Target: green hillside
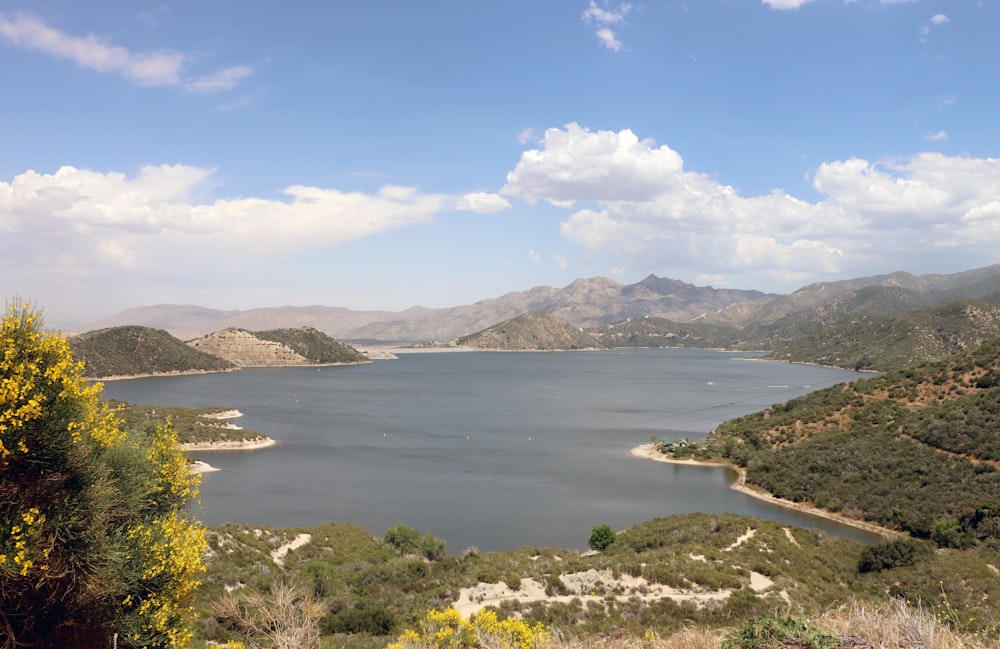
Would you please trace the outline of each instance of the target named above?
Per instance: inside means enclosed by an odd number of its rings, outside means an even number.
[[[233,365],[221,359],[194,349],[165,331],[141,326],[120,326],[88,332],[68,338],[75,358],[85,362],[85,375],[94,378],[118,376],[130,376],[172,372],[217,371],[232,369]]]
[[[707,349],[729,347],[738,336],[740,331],[732,327],[699,323],[678,323],[665,318],[649,316],[644,316],[614,322],[602,327],[588,328],[586,332],[607,347],[695,347]]]
[[[457,339],[457,345],[490,350],[513,351],[572,350],[599,348],[604,345],[581,329],[550,313],[531,313],[508,320],[479,332]]]
[[[279,343],[291,349],[296,353],[316,364],[339,363],[366,363],[370,360],[363,354],[351,346],[343,343],[311,327],[304,327],[291,329],[278,329],[252,332],[254,336],[261,339]]]
[[[776,349],[767,356],[772,359],[814,363],[863,370],[889,370],[936,358],[978,345],[992,338],[1000,337],[1000,307],[985,302],[958,301],[923,309],[891,315],[857,316],[838,321],[816,332],[802,336]]]
[[[958,547],[984,545],[1000,551],[1000,410],[1000,340],[993,340],[969,351],[851,383],[832,387],[724,424],[714,431],[706,449],[679,452],[730,460],[746,468],[746,482],[784,499],[815,506],[937,541],[938,545]]]

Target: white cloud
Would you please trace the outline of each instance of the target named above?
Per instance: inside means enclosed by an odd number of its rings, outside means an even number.
[[[925,134],[924,137],[927,141],[934,142],[947,140],[948,135],[945,130]]]
[[[588,24],[596,27],[595,33],[599,41],[606,47],[614,51],[619,51],[623,50],[623,44],[618,38],[616,32],[608,26],[626,24],[626,17],[632,8],[632,4],[624,3],[610,9],[605,2],[603,7],[598,5],[596,0],[590,0],[588,7],[581,15],[581,20]]]
[[[528,255],[530,260],[535,263],[539,262],[541,256],[534,250],[529,248]]]
[[[497,194],[481,192],[473,192],[467,194],[455,201],[455,209],[462,211],[470,211],[484,214],[502,211],[510,208],[510,203],[505,199]]]
[[[617,38],[613,30],[606,28],[601,28],[596,31],[596,35],[601,43],[606,47],[615,51],[619,51],[623,48],[623,44]]]
[[[797,9],[803,5],[813,0],[762,0],[763,3],[773,9],[785,10],[790,9]]]
[[[75,36],[51,27],[26,13],[17,13],[11,16],[0,12],[0,36],[17,47],[72,61],[81,67],[103,73],[116,73],[141,86],[177,86],[183,83],[196,92],[215,92],[231,88],[252,73],[250,66],[236,66],[190,81],[184,82],[184,69],[192,57],[168,49],[146,52],[133,52],[122,46],[111,43],[97,35]]]
[[[223,69],[213,74],[204,76],[187,82],[184,88],[202,94],[210,94],[231,89],[241,81],[253,75],[253,67],[243,65]]]
[[[920,30],[921,36],[925,39],[929,34],[932,27],[941,26],[947,24],[949,20],[948,16],[944,14],[936,14],[921,26]]]
[[[58,269],[75,276],[94,268],[115,267],[182,274],[224,265],[224,260],[252,255],[257,258],[278,258],[296,252],[326,248],[415,224],[428,223],[455,199],[423,193],[412,187],[386,185],[373,195],[296,184],[284,190],[285,199],[237,198],[196,202],[213,170],[183,165],[146,166],[132,176],[114,172],[103,173],[65,166],[50,175],[27,171],[0,186],[0,268],[23,272],[51,273],[45,258],[58,260]]]
[[[813,185],[825,198],[813,204],[777,190],[765,195],[744,196],[709,175],[685,170],[681,156],[670,148],[642,140],[629,130],[592,132],[573,123],[562,129],[548,129],[541,148],[526,151],[509,175],[503,194],[531,201],[546,201],[573,210],[561,225],[561,234],[590,252],[611,252],[638,270],[674,267],[696,268],[722,285],[727,273],[739,272],[786,282],[811,281],[878,258],[903,260],[914,251],[972,244],[990,249],[1000,245],[1000,226],[983,227],[1000,207],[1000,160],[949,156],[931,153],[877,163],[856,159],[826,163],[817,168]]]

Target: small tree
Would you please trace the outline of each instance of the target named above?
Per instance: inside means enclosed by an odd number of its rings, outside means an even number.
[[[609,525],[603,524],[595,527],[593,529],[588,542],[588,547],[593,550],[599,551],[603,551],[616,541],[617,536],[614,530]]]
[[[0,326],[0,625],[0,647],[109,647],[116,637],[118,647],[183,647],[190,643],[194,592],[203,567],[204,529],[187,515],[186,506],[196,495],[198,481],[188,470],[172,427],[160,427],[148,433],[126,431],[116,413],[100,400],[101,384],[88,384],[64,337],[44,331],[40,315],[30,307],[17,302],[8,307]]]

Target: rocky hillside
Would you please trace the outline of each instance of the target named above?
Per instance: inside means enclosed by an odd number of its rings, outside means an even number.
[[[552,314],[546,313],[532,313],[514,318],[471,335],[459,338],[456,344],[478,349],[506,351],[565,350],[593,349],[600,347],[599,343],[581,329]]]
[[[221,358],[239,367],[266,367],[345,363],[360,363],[369,362],[367,358],[355,349],[339,342],[312,328],[293,330],[274,330],[256,333],[236,328],[229,328],[187,342],[194,349]]]
[[[923,309],[892,315],[862,315],[846,318],[816,332],[799,338],[772,352],[768,358],[798,362],[808,362],[860,370],[891,370],[922,361],[938,358],[963,349],[974,347],[990,339],[1000,337],[1000,307],[988,303],[973,301],[959,301]]]
[[[225,370],[234,368],[233,364],[221,358],[190,347],[165,331],[138,326],[123,326],[92,331],[68,338],[76,359],[85,362],[85,377],[96,378],[152,374]]]

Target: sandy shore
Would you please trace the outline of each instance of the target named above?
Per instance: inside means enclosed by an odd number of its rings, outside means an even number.
[[[254,450],[264,448],[275,445],[276,441],[269,437],[263,436],[258,438],[245,440],[224,440],[181,444],[182,451],[224,451],[247,450]]]
[[[196,460],[188,463],[188,468],[192,473],[199,474],[218,471],[221,470],[212,466],[205,462],[198,460]]]
[[[630,454],[639,458],[674,464],[709,467],[728,467],[737,472],[738,476],[730,488],[755,498],[764,501],[792,510],[832,521],[859,529],[888,538],[899,536],[899,532],[871,523],[850,518],[843,515],[800,503],[778,498],[766,492],[760,491],[751,487],[746,484],[746,473],[743,468],[727,462],[713,462],[690,459],[681,460],[668,457],[658,451],[655,444],[649,443],[631,449]]]

